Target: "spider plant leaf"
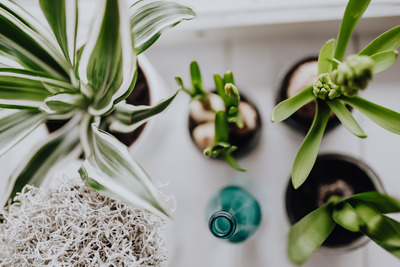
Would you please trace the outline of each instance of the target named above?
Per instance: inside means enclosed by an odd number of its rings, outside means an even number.
[[[294,263],[300,265],[306,262],[311,256],[322,244],[332,232],[336,224],[332,218],[332,204],[329,203],[315,210],[307,215],[291,227],[288,237],[288,252],[290,260]]]
[[[313,86],[311,85],[304,89],[294,96],[285,100],[281,102],[276,106],[272,112],[271,117],[271,122],[280,122],[288,118],[300,108],[313,100],[317,99],[316,98],[313,93]]]
[[[363,138],[367,137],[366,135],[351,113],[341,101],[337,99],[331,99],[333,100],[326,101],[326,102],[330,108],[335,114],[337,117],[346,128],[348,130],[355,135],[361,138]]]
[[[78,13],[77,0],[60,0],[56,1],[52,0],[39,0],[40,7],[46,18],[48,23],[50,26],[66,59],[71,63],[71,66],[75,66],[76,58],[76,40],[78,20]]]
[[[317,100],[316,105],[316,114],[313,121],[309,131],[306,136],[295,158],[292,170],[292,182],[295,189],[299,188],[307,178],[313,167],[317,157],[319,148],[330,114],[330,110],[328,106],[322,101]]]
[[[43,105],[39,109],[48,114],[64,114],[69,113],[76,109],[85,108],[87,99],[81,94],[76,94],[60,93],[62,94],[57,94],[49,97],[45,99]]]
[[[81,81],[84,85],[81,90],[89,98],[93,98],[93,103],[89,106],[88,111],[91,115],[96,116],[104,115],[111,112],[114,104],[121,100],[121,97],[132,91],[134,85],[136,69],[136,56],[133,51],[133,44],[130,35],[130,29],[127,11],[123,0],[97,0],[99,8],[86,44],[83,49],[78,70]]]
[[[344,228],[350,231],[355,232],[359,232],[360,230],[360,226],[364,226],[364,221],[359,217],[355,209],[346,201],[343,201],[337,204],[336,204],[332,214],[332,217],[335,222]]]
[[[398,54],[399,53],[395,50],[391,51],[385,51],[376,53],[370,56],[370,58],[374,60],[374,64],[373,73],[376,74],[385,70],[389,68],[395,61],[397,58]]]
[[[374,208],[366,204],[360,202],[353,205],[358,214],[361,219],[365,222],[365,226],[360,228],[361,232],[368,236],[372,240],[384,249],[395,256],[400,258],[400,223],[391,218],[384,215]]]
[[[391,213],[395,213],[400,212],[400,200],[397,199],[393,197],[375,191],[369,192],[368,192],[356,194],[346,200],[350,203],[353,204],[357,201],[361,201],[366,204],[374,208],[380,212],[384,214]]]
[[[71,66],[64,56],[58,46],[51,32],[41,25],[42,24],[27,12],[17,5],[10,1],[2,1],[0,4],[0,34],[0,51],[4,54],[18,62],[23,66],[29,69],[43,71],[52,75],[52,77],[63,79],[68,79],[71,70]]]
[[[175,94],[168,98],[161,101],[153,106],[143,106],[145,105],[138,106],[130,105],[125,102],[121,102],[117,104],[115,110],[113,114],[114,121],[109,126],[110,130],[122,133],[128,133],[133,131],[146,122],[153,116],[157,115],[166,110],[166,108],[170,105],[177,95],[179,91],[178,90]]]
[[[143,52],[153,44],[161,35],[165,31],[175,26],[185,20],[190,20],[196,17],[194,11],[190,8],[181,4],[169,1],[140,0],[142,1],[129,1],[134,2],[129,9],[130,20],[133,40],[134,40],[136,53],[139,54]]]
[[[387,31],[376,38],[370,43],[361,51],[358,53],[361,55],[365,55],[372,56],[372,55],[377,53],[386,51],[395,50],[400,46],[400,25],[399,25]]]
[[[215,143],[227,143],[229,139],[229,129],[228,120],[226,112],[221,110],[222,111],[217,111],[216,115],[215,116]]]
[[[0,113],[0,156],[3,154],[23,139],[28,135],[35,129],[44,122],[46,118],[46,114],[39,111],[21,110],[23,111],[5,110],[1,110]]]
[[[20,167],[9,179],[6,186],[7,190],[2,199],[1,205],[5,205],[8,200],[12,200],[17,193],[27,184],[33,185],[39,187],[42,182],[51,169],[56,168],[56,166],[62,162],[66,162],[73,157],[78,157],[80,152],[79,139],[79,132],[76,126],[80,118],[74,118],[62,128],[50,135],[48,139],[43,143],[39,145]]]
[[[339,98],[352,107],[357,109],[370,119],[380,126],[387,130],[396,134],[400,134],[400,114],[396,112],[376,104],[357,96],[351,97],[347,97],[343,96]]]
[[[336,47],[335,51],[334,58],[342,62],[347,48],[348,43],[353,32],[358,22],[361,18],[371,1],[372,0],[349,0],[349,1],[346,7],[337,39]],[[337,63],[334,63],[334,70],[337,65]]]
[[[318,61],[318,76],[319,74],[330,73],[332,70],[333,64],[333,60],[335,39],[329,39],[324,45],[321,49],[319,54]]]
[[[148,176],[142,168],[132,157],[129,152],[127,147],[110,134],[98,129],[96,125],[92,124],[93,137],[92,152],[90,156],[85,160],[79,172],[85,183],[104,194],[115,198],[144,209],[162,217],[169,216],[169,212],[162,197]]]

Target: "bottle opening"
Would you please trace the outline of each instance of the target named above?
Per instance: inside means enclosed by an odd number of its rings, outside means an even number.
[[[236,223],[234,218],[230,213],[223,211],[218,211],[211,216],[209,223],[209,228],[213,235],[219,238],[227,238],[231,236],[234,232],[236,227]]]

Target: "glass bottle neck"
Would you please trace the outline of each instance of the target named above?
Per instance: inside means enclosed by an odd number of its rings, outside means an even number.
[[[234,233],[236,229],[236,221],[234,217],[231,213],[224,211],[217,211],[210,217],[209,224],[209,228],[212,234],[218,238],[226,239],[227,238],[231,237]]]

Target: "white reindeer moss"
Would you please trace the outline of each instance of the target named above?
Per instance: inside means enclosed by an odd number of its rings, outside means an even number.
[[[117,201],[101,195],[81,184],[77,185],[70,183],[54,189],[39,189],[27,185],[16,198],[16,202],[8,207],[3,213],[4,221],[0,226],[0,266],[41,266],[45,265],[54,266],[161,266],[166,259],[166,251],[161,236],[161,231],[164,223],[160,218],[140,209],[134,208]]]

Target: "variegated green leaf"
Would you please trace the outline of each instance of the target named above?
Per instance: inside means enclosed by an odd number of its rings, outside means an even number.
[[[40,107],[40,109],[48,114],[65,114],[73,111],[74,110],[81,108],[86,106],[86,101],[87,101],[84,95],[80,94],[76,94],[60,93],[62,94],[57,94],[49,97],[44,100],[44,104]]]
[[[316,99],[315,95],[313,93],[313,86],[311,85],[306,88],[294,96],[283,101],[276,106],[272,112],[271,117],[271,122],[280,122],[288,118],[289,117],[299,109],[303,106],[312,101]]]
[[[318,61],[318,76],[319,74],[330,73],[332,70],[333,64],[333,60],[335,39],[329,39],[324,45],[321,49],[319,54]]]
[[[154,213],[160,216],[169,216],[169,212],[160,194],[148,176],[138,163],[133,159],[129,152],[127,147],[121,143],[113,136],[101,130],[94,124],[92,124],[93,136],[92,153],[84,162],[80,172],[82,178],[88,185],[105,194]]]
[[[76,58],[76,39],[77,31],[78,13],[77,0],[39,0],[40,6],[51,28],[66,59],[70,62],[72,66],[75,66]],[[74,76],[72,72],[72,76]]]
[[[370,56],[371,59],[374,60],[374,66],[373,70],[374,74],[381,72],[389,68],[395,62],[396,58],[397,60],[398,52],[395,50],[391,51],[385,51],[376,53]]]
[[[1,155],[7,151],[24,138],[35,129],[44,122],[46,118],[46,114],[39,111],[21,111],[1,110],[0,113],[0,155]]]
[[[295,189],[299,188],[307,178],[311,171],[313,167],[317,157],[320,145],[330,114],[330,110],[326,103],[322,101],[318,100],[316,103],[316,114],[313,121],[309,131],[306,136],[298,152],[294,161],[292,171],[292,182]]]
[[[90,114],[94,116],[103,115],[109,113],[120,97],[131,91],[133,88],[136,69],[136,57],[133,51],[133,45],[130,33],[130,28],[127,8],[124,4],[124,0],[99,0],[98,3],[99,8],[86,44],[83,49],[79,67],[79,75],[82,82],[87,86],[82,86],[81,90],[87,97],[94,100],[88,110]]]
[[[139,0],[141,1],[136,1],[130,6],[129,10],[131,23],[132,35],[135,45],[135,49],[138,54],[142,53],[154,43],[161,35],[165,31],[175,26],[184,20],[189,20],[195,18],[196,15],[192,9],[186,6],[170,1]]]
[[[113,116],[117,120],[115,120],[109,125],[110,130],[123,133],[127,133],[131,132],[135,130],[150,119],[151,117],[161,113],[170,105],[175,98],[179,91],[167,99],[161,101],[153,106],[136,106],[128,104],[125,102],[121,102],[117,104]]]
[[[66,79],[70,73],[71,67],[67,60],[65,59],[52,34],[45,28],[33,17],[27,12],[17,5],[10,1],[2,1],[0,4],[0,34],[0,52],[14,59],[27,68],[34,70],[39,70],[51,74],[54,78]]]
[[[68,124],[58,131],[50,135],[50,138],[38,146],[26,159],[23,165],[16,171],[13,174],[8,181],[6,187],[8,192],[0,199],[1,205],[5,205],[9,199],[13,199],[16,194],[27,184],[33,185],[39,187],[42,182],[51,169],[53,168],[62,161],[68,161],[72,157],[76,157],[80,154],[79,139],[79,132],[76,126],[80,118],[73,118]]]
[[[377,53],[386,51],[395,50],[400,46],[400,25],[399,25],[387,31],[376,38],[370,43],[361,51],[358,53],[361,55],[365,55],[372,56],[372,55]]]

